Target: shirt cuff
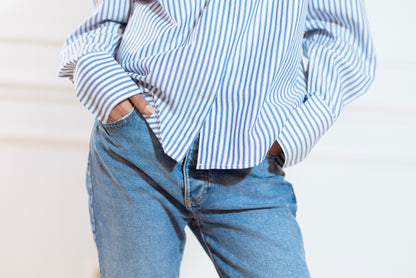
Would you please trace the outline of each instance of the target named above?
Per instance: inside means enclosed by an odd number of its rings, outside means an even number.
[[[308,98],[305,102],[295,109],[289,116],[279,135],[276,140],[277,140],[282,148],[285,158],[283,168],[294,165],[302,161],[307,155],[318,140],[333,124],[333,118],[329,108],[319,95],[314,94]]]
[[[122,101],[134,95],[141,93],[140,89],[132,79],[128,75],[118,62],[110,54],[103,52],[96,52],[81,56],[76,65],[73,79],[75,87],[76,95],[80,102],[97,118],[102,122],[106,123],[110,113],[115,106]]]

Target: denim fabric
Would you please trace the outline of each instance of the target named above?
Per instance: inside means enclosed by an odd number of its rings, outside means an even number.
[[[198,138],[196,138],[181,164],[164,154],[159,142],[152,132],[139,110],[133,109],[129,114],[115,122],[104,124],[97,120],[91,135],[87,179],[92,229],[99,256],[101,278],[178,277],[186,238],[184,229],[187,224],[212,260],[220,277],[281,277],[300,278],[309,277],[304,252],[301,233],[295,217],[297,208],[292,185],[284,179],[284,173],[275,156],[270,154],[257,166],[245,169],[221,169],[197,170]]]

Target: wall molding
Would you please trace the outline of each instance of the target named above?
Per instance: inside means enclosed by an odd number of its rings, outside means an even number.
[[[38,46],[50,46],[63,47],[65,41],[63,40],[41,37],[30,37],[4,36],[0,36],[0,44],[15,44],[31,46],[35,45]]]
[[[60,85],[43,83],[25,82],[25,83],[13,81],[9,82],[5,81],[0,81],[0,100],[13,101],[36,102],[70,104],[79,104],[75,96],[75,92],[73,86]]]
[[[57,91],[64,91],[68,93],[71,92],[73,93],[74,89],[72,85],[60,85],[52,84],[44,82],[40,83],[31,82],[9,81],[1,81],[0,79],[0,89],[21,89],[36,90]]]
[[[68,139],[67,137],[62,136],[58,137],[58,136],[53,137],[47,136],[36,136],[27,134],[21,135],[23,134],[16,134],[6,135],[0,134],[0,145],[4,144],[8,147],[15,145],[16,146],[39,147],[39,146],[56,147],[63,147],[68,148],[66,147],[77,148],[84,148],[82,149],[88,148],[88,144],[89,144],[88,140],[78,139],[72,138]]]

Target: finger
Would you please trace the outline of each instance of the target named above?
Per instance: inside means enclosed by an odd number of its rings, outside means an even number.
[[[118,119],[130,112],[133,107],[133,104],[129,101],[131,100],[127,99],[122,101],[115,106],[110,113],[109,117],[109,121],[113,121]]]
[[[114,112],[119,114],[124,115],[131,111],[131,110],[133,107],[133,106],[129,99],[125,99],[127,100],[124,100],[115,106],[113,110]]]
[[[138,94],[131,97],[130,96],[130,100],[133,104],[135,106],[143,113],[151,115],[152,114],[155,112],[155,109],[146,101],[142,95]]]

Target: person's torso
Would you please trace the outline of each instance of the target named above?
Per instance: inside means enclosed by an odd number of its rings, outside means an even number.
[[[146,91],[145,96],[155,106],[157,113],[146,119],[161,142],[165,152],[177,161],[181,160],[195,137],[200,134],[200,150],[197,167],[201,169],[214,168],[246,168],[259,164],[279,133],[290,111],[302,103],[306,94],[302,66],[302,45],[307,1],[297,0],[239,0],[235,1],[199,0],[160,0],[156,1],[136,1],[117,54],[117,60],[134,80]]]

